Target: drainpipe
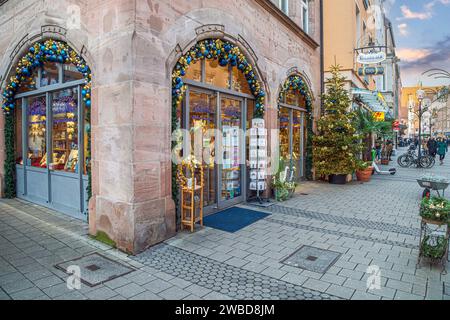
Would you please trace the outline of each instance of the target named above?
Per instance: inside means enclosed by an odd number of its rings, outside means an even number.
[[[320,52],[320,63],[321,83],[321,97],[325,92],[325,85],[324,81],[325,81],[324,73],[325,69],[324,62],[324,26],[323,19],[324,17],[323,0],[320,0]],[[322,96],[321,98],[321,114],[322,116],[324,112],[323,101]]]

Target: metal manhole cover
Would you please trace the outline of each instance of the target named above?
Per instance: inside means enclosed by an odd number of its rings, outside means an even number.
[[[88,270],[93,272],[96,271],[100,270],[101,268],[99,266],[95,265],[89,265],[91,266],[87,266],[86,269],[88,269]]]
[[[303,269],[314,272],[320,273],[324,273],[333,265],[334,265],[341,255],[341,254],[336,252],[312,247],[308,246],[303,246],[291,255],[282,261],[283,264]]]
[[[136,270],[123,264],[112,260],[97,253],[87,255],[79,258],[64,262],[55,265],[56,268],[68,274],[73,274],[72,272],[68,272],[69,267],[72,271],[74,266],[80,268],[80,277],[81,282],[91,287],[94,287],[120,277],[135,271]]]

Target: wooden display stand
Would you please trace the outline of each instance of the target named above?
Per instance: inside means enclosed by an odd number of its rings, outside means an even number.
[[[178,180],[180,185],[181,193],[181,230],[183,230],[185,226],[190,228],[191,232],[194,232],[195,226],[198,222],[203,227],[203,214],[204,180],[204,169],[201,165],[196,167],[192,162],[183,162],[183,164],[179,165],[178,174]],[[200,198],[199,205],[199,215],[196,217],[196,205],[195,196],[198,192]],[[196,174],[200,174],[200,183],[198,186],[195,178]],[[184,172],[189,172],[191,178],[189,179],[185,176]]]

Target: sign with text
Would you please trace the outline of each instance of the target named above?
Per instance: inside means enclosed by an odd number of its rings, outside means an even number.
[[[360,76],[377,75],[383,75],[384,73],[384,68],[382,67],[365,67],[363,68],[359,68],[358,72]]]
[[[385,121],[385,112],[374,112],[373,114],[374,120],[378,122],[382,122]]]
[[[371,52],[363,53],[359,53],[357,60],[358,63],[366,65],[371,64],[375,64],[380,63],[386,60],[387,57],[385,52],[381,51],[373,51]]]

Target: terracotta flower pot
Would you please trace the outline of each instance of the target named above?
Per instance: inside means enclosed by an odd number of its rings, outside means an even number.
[[[373,171],[373,167],[368,167],[367,169],[359,171],[356,172],[357,180],[361,182],[369,182],[371,179]]]

